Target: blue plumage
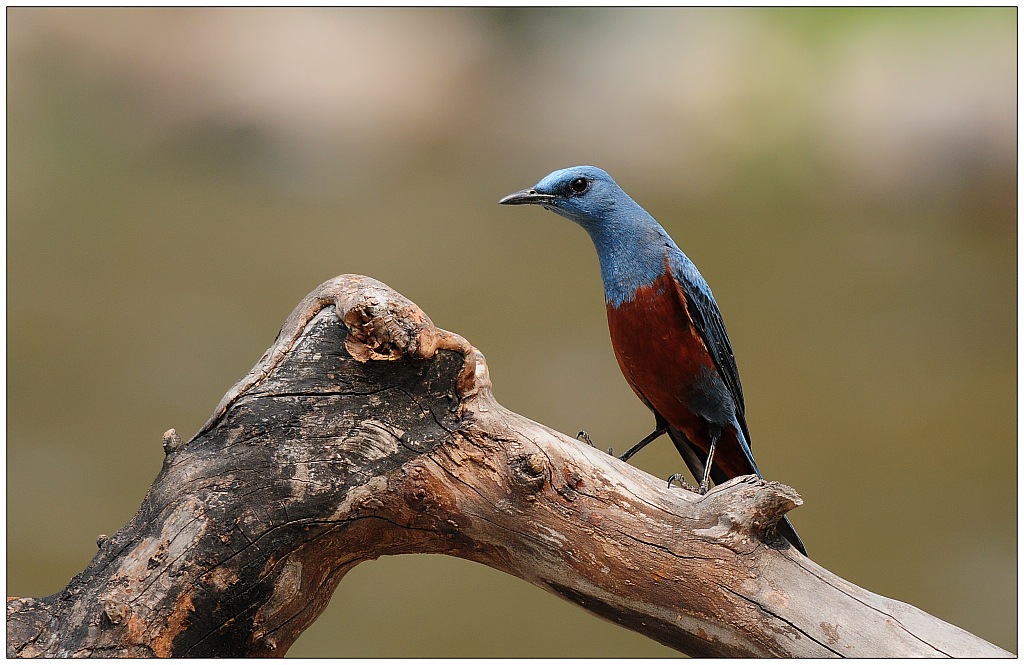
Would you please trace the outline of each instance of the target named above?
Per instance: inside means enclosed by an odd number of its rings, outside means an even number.
[[[623,191],[605,171],[593,166],[579,166],[553,172],[538,183],[533,190],[540,194],[548,194],[558,197],[557,203],[542,204],[545,208],[576,222],[590,235],[598,254],[607,302],[615,307],[631,299],[639,287],[651,285],[664,271],[662,249],[669,248],[689,262],[669,236],[653,217]],[[584,177],[590,184],[585,196],[559,196],[565,192],[571,192],[571,182]]]

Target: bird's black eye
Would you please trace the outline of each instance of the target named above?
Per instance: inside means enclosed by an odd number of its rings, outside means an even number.
[[[578,177],[570,182],[569,185],[570,190],[575,194],[583,194],[588,190],[590,183],[586,178]]]

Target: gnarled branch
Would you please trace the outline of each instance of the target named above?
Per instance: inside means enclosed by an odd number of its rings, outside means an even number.
[[[281,656],[322,611],[342,577],[358,563],[393,553],[443,553],[480,562],[540,586],[594,613],[693,656],[1007,656],[1011,654],[915,608],[855,587],[800,555],[774,534],[775,523],[801,500],[790,487],[749,476],[735,479],[702,496],[673,487],[626,463],[511,412],[494,401],[484,357],[462,337],[436,328],[420,308],[378,281],[348,274],[325,282],[299,304],[257,366],[229,391],[205,426],[187,443],[172,430],[164,435],[165,462],[135,517],[111,538],[101,538],[96,558],[63,591],[50,597],[8,599],[8,656]]]

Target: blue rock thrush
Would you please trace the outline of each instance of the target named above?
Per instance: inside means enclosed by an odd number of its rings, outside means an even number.
[[[625,461],[657,437],[667,433],[700,486],[699,491],[705,494],[710,479],[719,484],[738,475],[760,474],[751,453],[741,385],[733,353],[718,306],[706,281],[658,222],[622,190],[606,172],[593,166],[578,166],[553,172],[532,188],[513,193],[498,202],[505,205],[538,204],[580,225],[590,235],[598,254],[606,299],[606,308],[612,345],[621,371],[636,394],[655,413],[655,430],[620,457]],[[804,555],[806,549],[787,518],[783,518],[777,531]]]

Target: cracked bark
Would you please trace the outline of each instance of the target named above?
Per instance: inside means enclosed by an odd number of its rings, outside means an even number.
[[[376,280],[348,274],[326,282],[303,300],[282,327],[279,337],[250,373],[228,392],[200,433],[184,443],[172,429],[164,437],[165,462],[134,518],[112,537],[100,537],[95,559],[60,592],[50,597],[8,599],[7,656],[281,656],[319,614],[344,575],[360,562],[394,553],[441,553],[470,559],[520,577],[588,610],[692,656],[1011,656],[1008,652],[906,604],[876,595],[841,579],[797,553],[772,531],[783,514],[801,503],[798,494],[784,485],[744,476],[717,487],[703,497],[674,487],[610,456],[505,409],[493,400],[484,357],[463,338],[436,328],[418,307]]]

